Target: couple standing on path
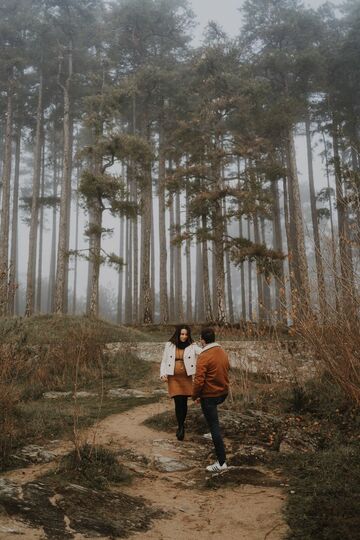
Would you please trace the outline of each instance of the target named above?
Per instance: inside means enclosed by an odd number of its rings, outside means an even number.
[[[166,344],[160,368],[160,377],[163,382],[167,381],[170,398],[174,398],[176,419],[179,425],[176,434],[178,440],[184,440],[188,397],[192,397],[193,401],[200,404],[211,433],[217,459],[215,463],[205,468],[212,473],[227,469],[225,450],[219,423],[217,406],[224,402],[227,396],[229,387],[228,371],[230,366],[227,354],[220,345],[215,342],[215,334],[213,328],[205,328],[201,331],[200,340],[202,348],[195,344],[191,336],[191,328],[185,324],[176,327],[174,334]]]

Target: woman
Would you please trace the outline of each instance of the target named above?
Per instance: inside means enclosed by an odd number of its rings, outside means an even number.
[[[196,371],[196,362],[197,356],[202,350],[193,342],[190,327],[186,325],[177,326],[173,335],[167,343],[166,343],[160,368],[160,380],[168,382],[168,389],[170,397],[174,399],[175,407],[175,412],[178,425],[176,436],[178,440],[183,440],[185,432],[184,424],[187,414],[187,403],[188,399],[192,394],[192,377]]]

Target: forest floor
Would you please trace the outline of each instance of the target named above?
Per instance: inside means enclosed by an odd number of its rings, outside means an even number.
[[[186,424],[186,437],[182,443],[176,440],[173,404],[159,378],[159,344],[161,332],[156,329],[149,340],[147,332],[90,321],[85,318],[50,318],[46,316],[27,320],[15,319],[3,320],[0,326],[0,540],[9,540],[18,536],[31,540],[65,540],[133,538],[160,540],[214,539],[279,540],[360,540],[360,412],[324,370],[314,371],[300,343],[286,369],[287,377],[268,371],[265,364],[257,373],[238,367],[231,369],[231,395],[220,408],[220,420],[225,438],[229,469],[220,474],[208,474],[204,467],[214,461],[213,442],[203,435],[208,431],[200,409],[197,405],[190,406]],[[255,341],[245,346],[260,357],[270,358],[270,348]],[[147,360],[137,355],[133,342],[139,343],[138,352],[152,342]],[[116,348],[106,346],[110,337],[122,345]]]
[[[159,402],[136,407],[120,414],[114,414],[102,420],[96,427],[96,444],[109,449],[121,458],[121,462],[133,475],[132,482],[120,487],[122,495],[133,497],[135,502],[138,498],[149,508],[155,511],[154,516],[134,534],[134,538],[161,540],[179,539],[186,540],[214,538],[248,540],[274,540],[283,538],[287,528],[282,517],[282,508],[285,496],[280,479],[274,472],[263,467],[246,468],[246,481],[228,481],[236,467],[216,476],[216,484],[211,483],[213,475],[205,472],[205,466],[212,461],[212,443],[196,434],[187,435],[183,442],[177,441],[174,435],[147,427],[143,422],[157,414],[169,410],[171,403],[165,399]],[[54,530],[49,522],[41,524],[41,520],[49,517],[43,508],[38,510],[38,516],[27,518],[25,509],[17,507],[18,514],[0,516],[0,540],[7,540],[15,535],[23,535],[26,539],[61,538],[58,520],[54,520]],[[28,486],[39,481],[43,485],[48,471],[54,468],[53,464],[36,465],[6,473],[3,478],[20,486]],[[63,538],[109,538],[114,536],[101,535],[101,524],[91,536],[91,526],[81,528],[85,535],[78,531],[72,519],[73,510],[68,506],[69,516],[65,512],[63,505],[57,508],[63,510]],[[59,441],[54,451],[58,458],[70,451],[71,443]],[[65,496],[52,485],[51,494],[51,504],[55,505]],[[91,442],[95,433],[91,430],[83,435]],[[96,508],[91,508],[91,512],[96,515]],[[116,495],[119,488],[113,488]],[[128,517],[132,520],[131,511]],[[126,536],[132,534],[128,530]]]

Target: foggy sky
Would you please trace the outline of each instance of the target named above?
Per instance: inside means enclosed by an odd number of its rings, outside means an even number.
[[[189,3],[190,3],[199,23],[195,31],[195,40],[200,41],[205,27],[210,20],[214,20],[216,22],[222,27],[224,31],[232,37],[236,36],[239,32],[241,21],[241,8],[244,3],[244,0],[190,0]],[[316,9],[321,5],[325,3],[325,0],[308,0],[303,3],[308,7]],[[336,1],[333,3],[337,4],[340,3]]]

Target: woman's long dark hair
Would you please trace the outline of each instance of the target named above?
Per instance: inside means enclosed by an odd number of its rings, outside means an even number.
[[[191,330],[189,326],[185,324],[183,325],[178,325],[175,327],[175,331],[171,338],[168,340],[177,347],[185,348],[194,342],[191,336]],[[180,334],[182,329],[183,329],[187,330],[188,336],[188,338],[186,342],[181,342],[180,339]]]

